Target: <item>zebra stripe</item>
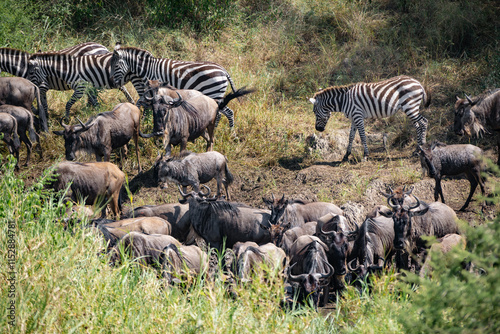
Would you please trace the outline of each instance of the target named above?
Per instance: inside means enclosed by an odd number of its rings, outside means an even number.
[[[419,145],[425,144],[425,140],[428,120],[419,113],[419,107],[423,100],[425,108],[430,102],[430,98],[420,82],[408,76],[399,76],[375,83],[358,83],[346,86],[326,88],[316,93],[310,100],[314,105],[313,110],[316,117],[316,130],[323,131],[332,112],[343,112],[351,121],[348,149],[342,161],[346,161],[351,152],[352,146],[356,131],[358,131],[364,148],[364,160],[368,157],[369,153],[366,141],[364,125],[364,118],[383,118],[391,116],[401,109],[408,116],[413,123],[417,133],[417,140]]]
[[[226,70],[221,66],[212,62],[198,62],[174,60],[166,58],[156,58],[148,51],[132,47],[123,47],[116,45],[114,52],[112,66],[113,76],[116,82],[122,81],[124,76],[132,73],[138,76],[145,82],[148,80],[158,80],[161,82],[166,83],[178,89],[191,89],[199,91],[220,103],[223,99],[229,84],[235,92],[234,83]],[[217,113],[216,127],[221,117],[220,113],[224,114],[228,119],[230,128],[234,129],[234,114],[232,110],[227,107]]]
[[[28,78],[38,86],[47,88],[52,78],[68,84],[74,93],[66,105],[66,117],[69,117],[70,109],[75,102],[82,97],[85,90],[85,82],[89,83],[98,88],[107,88],[105,89],[117,88],[122,91],[130,103],[136,103],[128,92],[123,86],[130,80],[138,92],[142,95],[142,82],[139,78],[132,75],[126,76],[120,84],[116,86],[111,76],[111,63],[112,53],[75,57],[66,54],[54,53],[38,53],[31,56],[29,62]],[[97,103],[97,98],[89,96],[89,102],[95,106]]]
[[[25,51],[9,48],[0,48],[0,71],[4,71],[16,76],[22,77],[28,80],[28,63],[31,55]],[[85,55],[109,53],[109,50],[104,46],[100,44],[92,42],[87,42],[53,52],[67,54],[76,57]],[[48,107],[46,95],[48,89],[63,91],[71,89],[70,85],[56,77],[48,77],[46,86],[40,88],[40,95],[43,112],[45,113],[45,119],[48,119]],[[89,101],[97,101],[97,97],[93,96],[93,92],[89,92]],[[42,130],[46,132],[48,131],[48,124],[42,124]]]

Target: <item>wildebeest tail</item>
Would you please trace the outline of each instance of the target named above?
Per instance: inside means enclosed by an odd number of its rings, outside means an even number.
[[[254,89],[248,89],[247,91],[246,87],[243,87],[236,91],[225,96],[223,100],[219,104],[219,110],[225,109],[223,108],[227,106],[227,105],[232,99],[241,97],[242,96],[246,95],[255,91]]]
[[[30,112],[28,112],[29,118],[28,125],[29,139],[33,142],[39,142],[39,139],[35,131],[34,124],[33,114]]]
[[[96,227],[102,234],[104,238],[108,245],[108,249],[109,249],[115,246],[117,240],[116,236],[111,233],[106,226],[101,225],[97,225]]]
[[[423,104],[425,108],[429,107],[429,106],[431,102],[431,94],[430,90],[426,87],[424,85],[424,90],[425,94]]]
[[[225,171],[226,181],[228,185],[232,184],[234,180],[234,176],[232,174],[229,170],[228,168],[227,161],[226,162],[225,167]]]

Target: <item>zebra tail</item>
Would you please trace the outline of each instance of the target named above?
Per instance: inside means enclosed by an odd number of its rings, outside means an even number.
[[[231,88],[233,92],[236,92],[235,85],[232,79],[229,74],[229,73],[226,72],[226,76],[230,84]]]
[[[223,108],[227,106],[227,105],[232,99],[241,97],[242,96],[246,95],[255,91],[254,89],[248,89],[247,91],[246,87],[242,87],[244,88],[241,88],[235,92],[227,95],[224,98],[219,104],[219,110],[225,109]]]

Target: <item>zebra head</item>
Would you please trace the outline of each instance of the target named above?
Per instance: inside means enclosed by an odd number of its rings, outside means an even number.
[[[315,126],[316,130],[322,132],[325,128],[328,121],[331,115],[331,112],[335,111],[335,105],[329,102],[330,99],[327,97],[324,90],[316,93],[313,98],[309,99],[313,106],[313,111],[316,117],[316,121]]]
[[[35,58],[31,58],[28,63],[27,78],[29,80],[34,84],[38,86],[39,86],[44,82],[46,81],[45,76],[41,68],[39,60]]]
[[[120,49],[120,44],[116,44],[111,61],[111,75],[112,79],[117,86],[121,85],[123,81],[125,76],[130,72],[130,67],[128,63],[122,53]]]

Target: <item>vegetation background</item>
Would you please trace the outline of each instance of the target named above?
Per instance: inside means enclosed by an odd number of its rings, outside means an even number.
[[[357,144],[351,163],[339,164],[345,149],[340,139],[350,125],[342,115],[331,116],[326,132],[318,137],[327,141],[328,154],[314,146],[314,116],[306,99],[321,87],[365,81],[375,81],[402,74],[413,76],[432,89],[433,103],[423,114],[429,119],[428,141],[436,139],[449,143],[468,142],[449,131],[453,121],[452,109],[456,95],[475,95],[500,85],[500,4],[493,0],[357,0],[241,0],[237,1],[215,0],[102,0],[54,0],[50,1],[0,0],[0,45],[30,52],[56,50],[87,41],[96,41],[112,49],[116,42],[145,49],[160,57],[218,62],[228,70],[238,87],[250,86],[258,90],[240,103],[230,104],[236,112],[236,133],[232,134],[225,119],[217,130],[215,149],[228,156],[236,181],[232,191],[236,200],[255,206],[262,206],[261,197],[274,193],[306,199],[358,204],[364,207],[385,202],[377,193],[388,185],[415,184],[419,197],[432,202],[432,181],[421,178],[418,161],[410,156],[415,144],[414,131],[403,115],[368,122],[367,133],[389,133],[390,148],[385,153],[377,139],[369,144],[372,154],[369,162],[359,162],[363,152]],[[455,332],[495,332],[500,324],[499,264],[500,252],[496,173],[490,175],[488,186],[494,205],[483,209],[478,199],[467,212],[459,214],[468,242],[467,250],[435,259],[437,269],[431,279],[420,279],[409,274],[405,278],[390,272],[374,278],[372,294],[349,288],[342,300],[318,312],[308,306],[289,310],[279,307],[284,294],[282,279],[273,272],[249,285],[236,287],[236,300],[227,294],[222,276],[213,282],[200,279],[187,286],[165,287],[152,268],[142,268],[130,261],[117,268],[110,268],[105,257],[96,256],[103,246],[102,239],[84,228],[66,232],[59,222],[66,208],[53,194],[43,189],[44,173],[54,162],[63,158],[62,139],[48,133],[42,140],[44,158],[15,174],[11,163],[3,164],[0,174],[0,266],[7,269],[8,222],[16,224],[16,326],[8,324],[8,274],[2,269],[0,276],[0,332],[210,332],[214,333],[251,332],[344,332],[348,333]],[[73,114],[83,118],[111,108],[125,98],[118,91],[100,91],[101,108],[88,107],[84,98],[73,107]],[[129,206],[177,201],[175,189],[160,191],[154,185],[137,190]],[[451,207],[459,208],[468,193],[466,180],[445,181],[445,195]],[[49,92],[50,129],[56,129],[70,92]],[[141,155],[149,168],[161,149],[158,142],[141,141]],[[497,159],[492,138],[471,141]],[[136,160],[130,157],[122,165],[131,182],[136,175]],[[463,272],[460,265],[465,256],[479,268],[475,273]],[[188,148],[194,152],[204,151],[200,140]],[[144,128],[152,127],[149,114],[142,120]],[[7,153],[3,144],[0,152],[5,159]]]

